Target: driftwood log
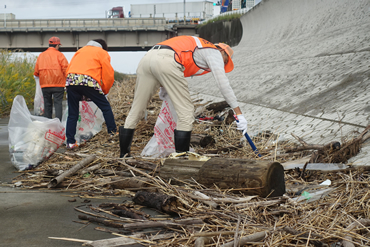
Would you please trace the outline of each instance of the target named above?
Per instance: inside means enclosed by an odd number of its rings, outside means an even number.
[[[214,158],[209,160],[203,165],[199,171],[198,182],[208,187],[215,185],[222,189],[234,189],[250,195],[259,195],[263,197],[269,196],[271,197],[284,195],[285,190],[284,170],[280,163],[276,162],[241,159],[234,159]]]
[[[196,218],[188,218],[184,219],[178,219],[159,221],[147,221],[132,223],[128,223],[123,225],[123,228],[128,230],[132,230],[136,229],[136,230],[149,228],[164,227],[164,228],[171,227],[180,227],[186,225],[203,225],[204,223],[202,219]]]
[[[157,164],[147,161],[136,160],[134,159],[127,159],[126,162],[129,165],[139,168],[152,171],[157,169]]]
[[[287,226],[286,225],[283,229],[283,230],[292,235],[297,235],[301,238],[306,239],[304,240],[308,239],[310,244],[311,244],[318,247],[324,246],[324,243],[318,240],[314,240],[309,238],[311,237],[318,238],[322,239],[323,237],[314,233],[301,232]]]
[[[258,195],[263,197],[270,196],[268,197],[280,196],[285,193],[285,189],[284,170],[280,163],[276,162],[242,159],[212,158],[206,162],[202,161],[197,161],[173,159],[169,159],[165,160],[164,165],[161,167],[160,176],[165,179],[171,179],[177,181],[185,181],[192,178],[204,186],[211,187],[215,185],[222,189],[231,189],[249,195]]]
[[[103,219],[96,217],[91,217],[84,215],[78,215],[78,218],[82,220],[86,220],[90,222],[93,222],[101,224],[109,227],[118,228],[122,228],[124,227],[123,224],[119,223],[113,222],[110,220]]]
[[[198,173],[200,169],[202,166],[206,161],[189,160],[179,159],[166,159],[163,165],[160,170],[160,176],[161,178],[170,179],[175,179],[170,183],[175,184],[180,184],[182,183],[178,181],[190,181],[193,179],[198,179]]]
[[[111,188],[116,189],[126,189],[137,188],[150,187],[152,182],[153,181],[149,179],[144,177],[133,177],[129,178],[121,177],[115,177],[117,178],[112,178],[112,182],[110,184]]]
[[[357,227],[364,228],[369,227],[370,225],[370,220],[368,219],[359,219],[349,225],[346,229],[349,232],[353,232]],[[342,243],[343,247],[355,247],[355,245],[352,240],[352,236],[348,235],[343,238]]]
[[[123,224],[121,223],[114,222],[111,220],[103,219],[96,217],[91,217],[84,215],[78,215],[78,219],[85,220],[90,222],[102,224],[109,227],[116,228],[121,228],[125,230],[133,230],[162,227],[166,228],[167,227],[173,227],[187,225],[201,225],[204,223],[202,219],[196,218],[177,219],[161,221],[144,221],[132,223]]]
[[[126,214],[126,216],[125,217],[137,219],[146,219],[150,218],[150,215],[146,214],[143,212],[132,208],[128,208],[122,204],[110,203],[103,203],[99,205],[99,208],[101,208],[105,210],[105,211],[109,211],[113,213],[114,214],[118,213],[118,215],[122,216],[124,216],[120,214]],[[117,212],[119,211],[125,211],[123,212]]]
[[[192,134],[191,137],[190,144],[195,146],[199,146],[203,147],[203,148],[207,146],[215,143],[215,139],[212,136],[208,135],[196,134]]]
[[[115,175],[123,177],[132,177],[133,175],[133,174],[129,172],[119,171],[114,171],[111,169],[99,169],[93,172],[96,174],[99,174],[104,176],[108,176]]]
[[[264,231],[265,232],[258,232],[241,238],[237,244],[236,246],[235,244],[235,240],[225,244],[221,245],[221,247],[228,247],[239,246],[243,246],[248,243],[259,242],[257,241],[263,240],[266,236],[268,232]]]
[[[287,147],[285,151],[289,153],[290,152],[295,152],[307,150],[315,150],[330,151],[339,150],[341,146],[342,145],[338,142],[336,142],[335,141],[324,145],[320,144],[310,144],[302,143],[302,146],[292,147],[288,148]]]
[[[133,202],[140,205],[150,207],[169,214],[173,214],[177,212],[177,207],[181,205],[178,201],[176,197],[163,194],[143,191],[138,191],[133,199]]]
[[[214,112],[220,112],[229,107],[230,107],[228,103],[225,101],[221,101],[223,102],[212,103],[207,106],[206,105],[206,109],[211,111],[212,110]]]
[[[196,239],[194,243],[194,247],[203,247],[208,244],[211,244],[213,240],[212,239],[211,237],[200,237]]]

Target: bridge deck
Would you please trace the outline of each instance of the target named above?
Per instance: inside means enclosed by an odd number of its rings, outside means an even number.
[[[105,39],[108,43],[110,51],[140,51],[147,50],[157,43],[172,37],[182,35],[194,35],[196,25],[179,25],[176,23],[168,23],[165,18],[117,18],[109,19],[106,18],[102,19],[24,19],[0,20],[0,49],[7,49],[16,50],[21,49],[25,51],[36,52],[44,51],[48,46],[48,39],[52,36],[57,36],[61,38],[63,46],[60,51],[75,51],[92,39],[100,38]]]

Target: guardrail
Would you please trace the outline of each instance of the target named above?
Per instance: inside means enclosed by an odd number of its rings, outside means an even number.
[[[3,31],[7,29],[19,30],[26,29],[56,29],[60,30],[64,29],[68,30],[76,28],[130,28],[137,27],[144,28],[164,26],[172,26],[168,24],[165,18],[113,18],[111,19],[37,19],[31,20],[22,19],[0,20],[0,31]]]

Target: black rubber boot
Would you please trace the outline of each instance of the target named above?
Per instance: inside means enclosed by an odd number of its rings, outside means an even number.
[[[191,131],[179,131],[175,129],[174,132],[174,136],[175,148],[176,152],[185,152],[189,151],[190,142],[191,136]]]
[[[132,142],[135,129],[126,129],[122,126],[120,126],[119,129],[119,134],[120,152],[120,158],[124,157],[127,153],[128,155],[126,156],[130,156],[130,152],[131,144]]]

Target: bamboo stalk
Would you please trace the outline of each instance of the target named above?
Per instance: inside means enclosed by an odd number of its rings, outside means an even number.
[[[72,175],[80,169],[84,167],[95,159],[96,159],[96,154],[95,156],[94,154],[89,156],[84,159],[67,171],[63,173],[57,177],[51,180],[49,184],[48,183],[48,188],[53,188],[55,187],[67,177]]]

